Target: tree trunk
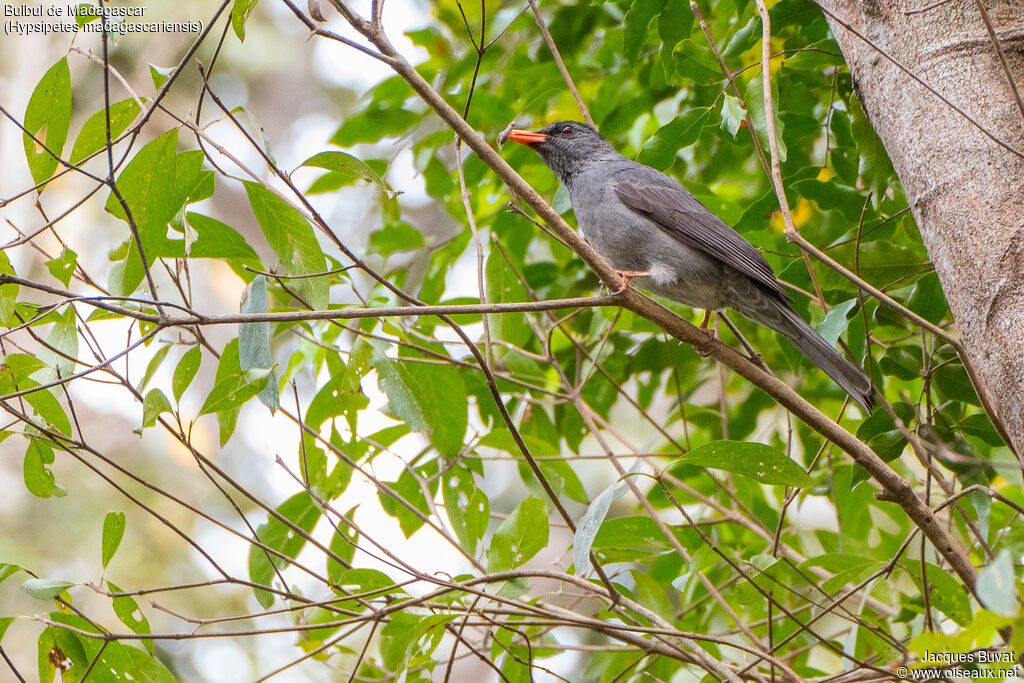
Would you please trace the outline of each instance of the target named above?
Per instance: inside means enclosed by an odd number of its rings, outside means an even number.
[[[1010,84],[1011,75],[1024,95],[1024,3],[1019,0],[954,0],[942,3],[931,0],[823,0],[821,4],[849,65],[858,97],[892,160],[944,290],[976,378],[978,393],[984,392],[1018,454],[1024,454],[1024,180],[1024,110]],[[985,22],[985,14],[1006,59],[1005,68]],[[959,109],[961,114],[911,76],[910,72]]]

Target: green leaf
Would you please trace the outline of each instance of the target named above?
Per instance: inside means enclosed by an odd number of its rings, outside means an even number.
[[[497,529],[488,549],[488,571],[493,573],[510,570],[523,565],[547,545],[549,531],[548,518],[543,501],[532,496],[523,501]]]
[[[136,634],[142,635],[151,634],[151,628],[147,618],[141,611],[136,601],[132,596],[120,595],[112,598],[112,607],[120,622]],[[112,582],[107,581],[107,587],[113,593],[122,593],[122,589]],[[153,654],[153,645],[151,640],[146,639],[142,641],[149,653]]]
[[[377,172],[369,165],[351,154],[337,151],[327,151],[314,155],[303,162],[301,166],[320,168],[328,171],[344,184],[355,179],[361,179],[376,184],[385,195],[392,197],[394,192]]]
[[[848,301],[832,307],[826,315],[822,322],[815,327],[817,331],[830,345],[834,346],[847,327],[847,316],[852,309],[857,305],[857,299],[852,299]]]
[[[384,137],[407,134],[414,124],[420,119],[421,115],[407,110],[395,107],[372,107],[347,119],[331,138],[330,142],[340,147],[349,147],[361,143],[377,142]]]
[[[24,570],[19,565],[8,563],[0,563],[0,583],[16,573]]]
[[[168,250],[173,243],[168,237],[168,227],[207,176],[201,170],[204,154],[198,150],[176,154],[177,140],[176,128],[145,145],[123,169],[117,179],[117,188],[129,209],[148,261],[152,263],[154,257]],[[130,240],[129,248],[120,263],[111,271],[110,286],[112,293],[127,296],[132,294],[143,281],[145,272],[143,268],[138,245]],[[121,220],[128,220],[124,207],[112,191],[106,203],[106,210]]]
[[[74,308],[70,306],[62,313],[51,313],[48,319],[53,325],[47,337],[47,346],[40,350],[38,354],[39,359],[52,368],[54,372],[45,377],[36,376],[45,382],[68,377],[75,373],[76,367],[75,360],[78,354],[78,339],[77,322]]]
[[[857,141],[856,148],[859,156],[858,171],[866,189],[872,192],[876,207],[885,195],[894,179],[895,174],[892,164],[884,147],[873,127],[861,108],[859,100],[853,99],[854,105],[851,109],[852,117],[851,125],[852,133]]]
[[[521,302],[528,300],[526,289],[499,248],[491,248],[485,263],[485,291],[488,302],[495,303]],[[503,315],[495,314],[488,317],[493,338],[501,339],[516,347],[523,347],[533,334],[523,315]]]
[[[75,18],[75,23],[79,28],[96,21],[100,18],[98,7],[91,3],[78,3],[71,12]]]
[[[405,223],[386,226],[379,230],[374,231],[370,236],[370,244],[374,251],[382,256],[386,256],[399,251],[410,251],[421,248],[424,244],[423,234],[411,226]]]
[[[306,544],[306,537],[311,531],[321,516],[321,509],[307,492],[303,491],[294,495],[279,506],[275,511],[292,525],[272,515],[268,521],[258,527],[256,534],[260,543],[280,553],[283,557],[268,552],[256,545],[251,546],[249,554],[249,576],[254,583],[270,587],[276,575],[276,570],[282,568],[288,560],[294,559]],[[256,599],[264,608],[268,608],[274,603],[274,593],[258,588],[254,588]],[[300,528],[306,535],[295,532],[291,525]]]
[[[461,545],[471,552],[475,552],[487,529],[489,518],[489,500],[486,494],[477,486],[472,473],[458,466],[442,476],[442,488],[445,512]]]
[[[139,431],[154,426],[158,417],[165,412],[169,412],[173,413],[173,408],[169,400],[163,392],[159,389],[152,389],[146,395],[143,402],[143,414],[142,425]]]
[[[427,418],[427,410],[428,394],[415,381],[403,363],[394,361],[378,350],[374,350],[371,362],[378,375],[378,384],[389,400],[388,409],[415,431],[428,434],[432,428]]]
[[[947,363],[936,369],[932,376],[933,384],[945,398],[972,404],[977,406],[981,404],[968,375],[961,362]]]
[[[178,250],[178,244],[159,255],[164,256],[182,258],[186,256],[193,258],[202,258],[221,259],[246,265],[259,266],[260,260],[256,252],[244,237],[231,227],[220,221],[198,213],[188,212],[186,216],[187,222],[195,231],[197,236],[187,255],[184,249]]]
[[[415,628],[422,618],[409,612],[401,611],[393,614],[387,624],[381,628],[381,663],[391,671],[397,671],[405,668],[403,664],[406,658],[406,654],[413,642]]]
[[[663,126],[645,143],[638,157],[637,162],[662,170],[669,168],[680,150],[695,143],[714,112],[714,107],[692,109]]]
[[[264,369],[269,371],[268,381],[258,395],[261,402],[273,412],[278,409],[278,381],[270,348],[271,332],[269,322],[241,323],[239,329],[239,361],[242,371]],[[269,305],[265,276],[261,275],[255,278],[245,290],[241,304],[241,312],[245,314],[268,313]]]
[[[235,0],[232,6],[231,15],[231,26],[240,41],[244,41],[245,37],[245,24],[254,8],[258,0]]]
[[[679,463],[714,469],[724,470],[752,478],[764,484],[806,487],[811,485],[811,479],[798,464],[777,449],[760,443],[733,441],[715,441],[694,449],[674,460],[673,464]]]
[[[437,459],[416,470],[415,476],[409,467],[405,467],[396,481],[386,482],[395,495],[382,490],[377,495],[385,512],[398,520],[402,532],[408,539],[425,524],[424,520],[430,515],[431,509],[423,490],[422,479],[430,481],[437,472]],[[431,497],[436,489],[436,483],[431,489]]]
[[[72,106],[70,76],[67,58],[62,58],[47,71],[37,84],[29,100],[24,117],[24,126],[27,132],[23,136],[24,149],[33,181],[38,184],[48,180],[57,169],[67,136]],[[29,134],[35,137],[46,149],[38,145]]]
[[[250,370],[239,375],[229,376],[218,382],[208,396],[201,409],[199,414],[220,413],[238,408],[261,392],[268,382],[270,375],[270,370]]]
[[[170,344],[161,345],[149,362],[142,378],[137,388],[138,392],[143,392],[154,375],[160,366],[170,350]]]
[[[70,158],[71,163],[78,163],[106,146],[107,138],[107,110],[102,109],[90,117],[83,126],[76,139]],[[141,109],[136,99],[127,99],[113,103],[109,106],[110,128],[110,137],[113,141],[121,134],[136,117]]]
[[[762,25],[760,16],[755,15],[741,28],[737,30],[731,35],[730,39],[721,54],[723,58],[728,59],[739,55],[746,51],[758,43],[762,36]]]
[[[71,423],[64,410],[52,392],[55,389],[33,391],[23,397],[35,410],[42,419],[49,425],[66,435],[71,435]],[[38,386],[36,382],[27,379],[20,382],[19,388],[23,390]]]
[[[970,601],[966,588],[949,572],[931,563],[926,563],[926,574],[930,587],[929,595],[933,605],[961,626],[967,626],[971,620],[971,610]],[[1005,592],[1002,597],[1003,604],[1011,603],[1016,606],[1017,600],[1007,601]]]
[[[63,497],[67,495],[67,491],[57,483],[51,470],[46,467],[55,461],[52,445],[38,438],[30,438],[23,464],[23,478],[27,491],[40,498],[48,498],[52,496]]]
[[[847,220],[855,225],[859,220],[865,205],[865,197],[855,190],[838,184],[834,182],[827,182],[814,179],[805,179],[790,184],[790,187],[802,196],[815,202],[823,210],[836,210]]]
[[[754,128],[762,144],[767,156],[769,148],[768,120],[764,105],[763,80],[759,72],[748,84],[744,97]],[[785,162],[787,158],[787,148],[784,139],[784,126],[779,114],[779,100],[776,83],[772,81],[772,92],[774,112],[774,124],[778,146],[779,162]]]
[[[377,372],[379,386],[389,399],[389,410],[413,430],[426,434],[435,448],[444,455],[454,456],[461,450],[468,419],[466,413],[466,389],[456,368],[392,360],[379,350],[374,350],[370,361]]]
[[[218,384],[224,383],[226,388],[229,392],[233,386],[239,385],[242,372],[239,364],[238,341],[236,337],[228,342],[222,351],[215,375],[214,383],[215,391]],[[226,408],[216,414],[219,426],[219,438],[221,445],[226,444],[234,431],[240,410],[240,406]]]
[[[338,582],[339,586],[346,587],[355,587],[359,593],[380,591],[384,594],[393,594],[405,592],[394,580],[379,570],[363,568],[349,569],[343,574]]]
[[[886,351],[885,355],[879,362],[880,369],[887,375],[891,375],[904,380],[920,379],[923,365],[920,347],[907,345],[890,346]]]
[[[41,683],[51,683],[59,673],[61,683],[76,683],[81,680],[89,666],[90,660],[86,655],[82,640],[75,634],[63,628],[47,627],[40,635],[37,642],[38,677]]]
[[[151,78],[155,89],[159,91],[170,76],[174,71],[174,67],[161,67],[151,64],[149,66]]]
[[[655,521],[649,517],[641,516],[607,519],[601,526],[592,543],[592,548],[611,549],[619,549],[623,548],[656,550],[660,551],[667,547],[668,541]]]
[[[52,600],[69,588],[77,584],[72,582],[47,579],[33,578],[26,581],[21,585],[22,590],[34,599],[41,600]]]
[[[908,308],[933,324],[939,324],[948,314],[948,305],[937,274],[929,273],[920,278],[915,285],[906,303]]]
[[[790,69],[797,69],[820,72],[830,67],[845,66],[846,63],[841,53],[838,52],[836,42],[829,40],[825,40],[800,49],[795,54],[785,56],[784,67]]]
[[[718,62],[707,46],[706,40],[702,35],[699,42],[689,38],[680,41],[673,49],[672,57],[675,62],[675,71],[681,76],[701,84],[710,84],[723,80],[725,76]],[[688,9],[683,11],[689,13]]]
[[[590,499],[579,478],[569,463],[562,459],[547,459],[537,462],[540,470],[554,491],[559,495],[563,494],[578,502],[585,504],[589,503]],[[519,467],[520,474],[530,491],[536,495],[544,495],[543,489],[535,479],[532,471],[525,462],[520,462]],[[539,438],[524,436],[524,440],[535,455],[545,453],[549,455],[558,455],[557,449],[551,448],[539,448]],[[511,453],[520,453],[516,447]]]
[[[624,19],[623,57],[628,61],[635,61],[645,45],[649,25],[654,18],[665,5],[665,0],[634,0]]]
[[[290,275],[311,275],[326,272],[326,260],[310,224],[297,210],[276,195],[257,183],[247,181],[244,184],[254,213],[264,235],[277,256],[283,273]],[[327,307],[329,283],[327,277],[309,277],[296,280],[290,283],[315,310],[322,310]]]
[[[0,286],[0,325],[7,327],[17,326],[20,322],[15,314],[17,299],[20,285],[16,284],[5,284]],[[0,250],[0,275],[4,275],[17,276],[10,262],[7,252]]]
[[[58,257],[44,262],[47,268],[53,277],[62,283],[65,287],[69,286],[70,281],[77,264],[77,254],[71,249],[64,247]],[[14,285],[16,291],[17,285]]]
[[[200,348],[197,344],[188,349],[179,361],[174,371],[172,379],[172,392],[174,396],[175,402],[179,402],[186,389],[189,387],[200,367],[202,356]]]
[[[105,569],[117,550],[122,540],[126,524],[124,512],[110,512],[105,515],[103,526],[101,547],[102,561],[102,565]]]

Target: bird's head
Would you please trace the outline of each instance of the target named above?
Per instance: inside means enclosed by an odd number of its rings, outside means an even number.
[[[551,124],[538,131],[529,131],[516,129],[511,132],[509,139],[527,146],[537,152],[541,158],[563,182],[567,181],[580,167],[590,162],[619,155],[594,127],[580,122],[570,121],[560,121]]]

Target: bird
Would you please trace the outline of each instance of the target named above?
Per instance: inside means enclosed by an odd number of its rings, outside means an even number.
[[[706,311],[702,325],[705,329],[711,313],[730,309],[784,336],[870,415],[874,405],[871,381],[865,373],[847,360],[790,307],[791,298],[761,253],[672,178],[655,169],[620,155],[594,126],[574,121],[557,121],[537,131],[513,129],[507,137],[534,150],[565,186],[583,238],[611,264],[627,283],[685,305]]]

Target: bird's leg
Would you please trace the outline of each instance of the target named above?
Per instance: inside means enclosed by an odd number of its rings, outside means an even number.
[[[611,292],[610,296],[614,296],[622,293],[629,287],[631,280],[637,277],[646,276],[650,276],[650,271],[622,270],[616,270],[616,272],[623,280],[623,284],[617,291]]]
[[[726,324],[744,347],[753,363],[768,372],[772,372],[764,362],[762,357],[752,346],[730,319],[723,312],[719,312],[719,316]]]
[[[702,331],[706,332],[706,337],[705,341],[696,344],[694,348],[702,357],[706,357],[710,355],[710,344],[715,338],[715,331],[707,328],[712,314],[712,310],[706,309],[701,323],[699,327]]]

